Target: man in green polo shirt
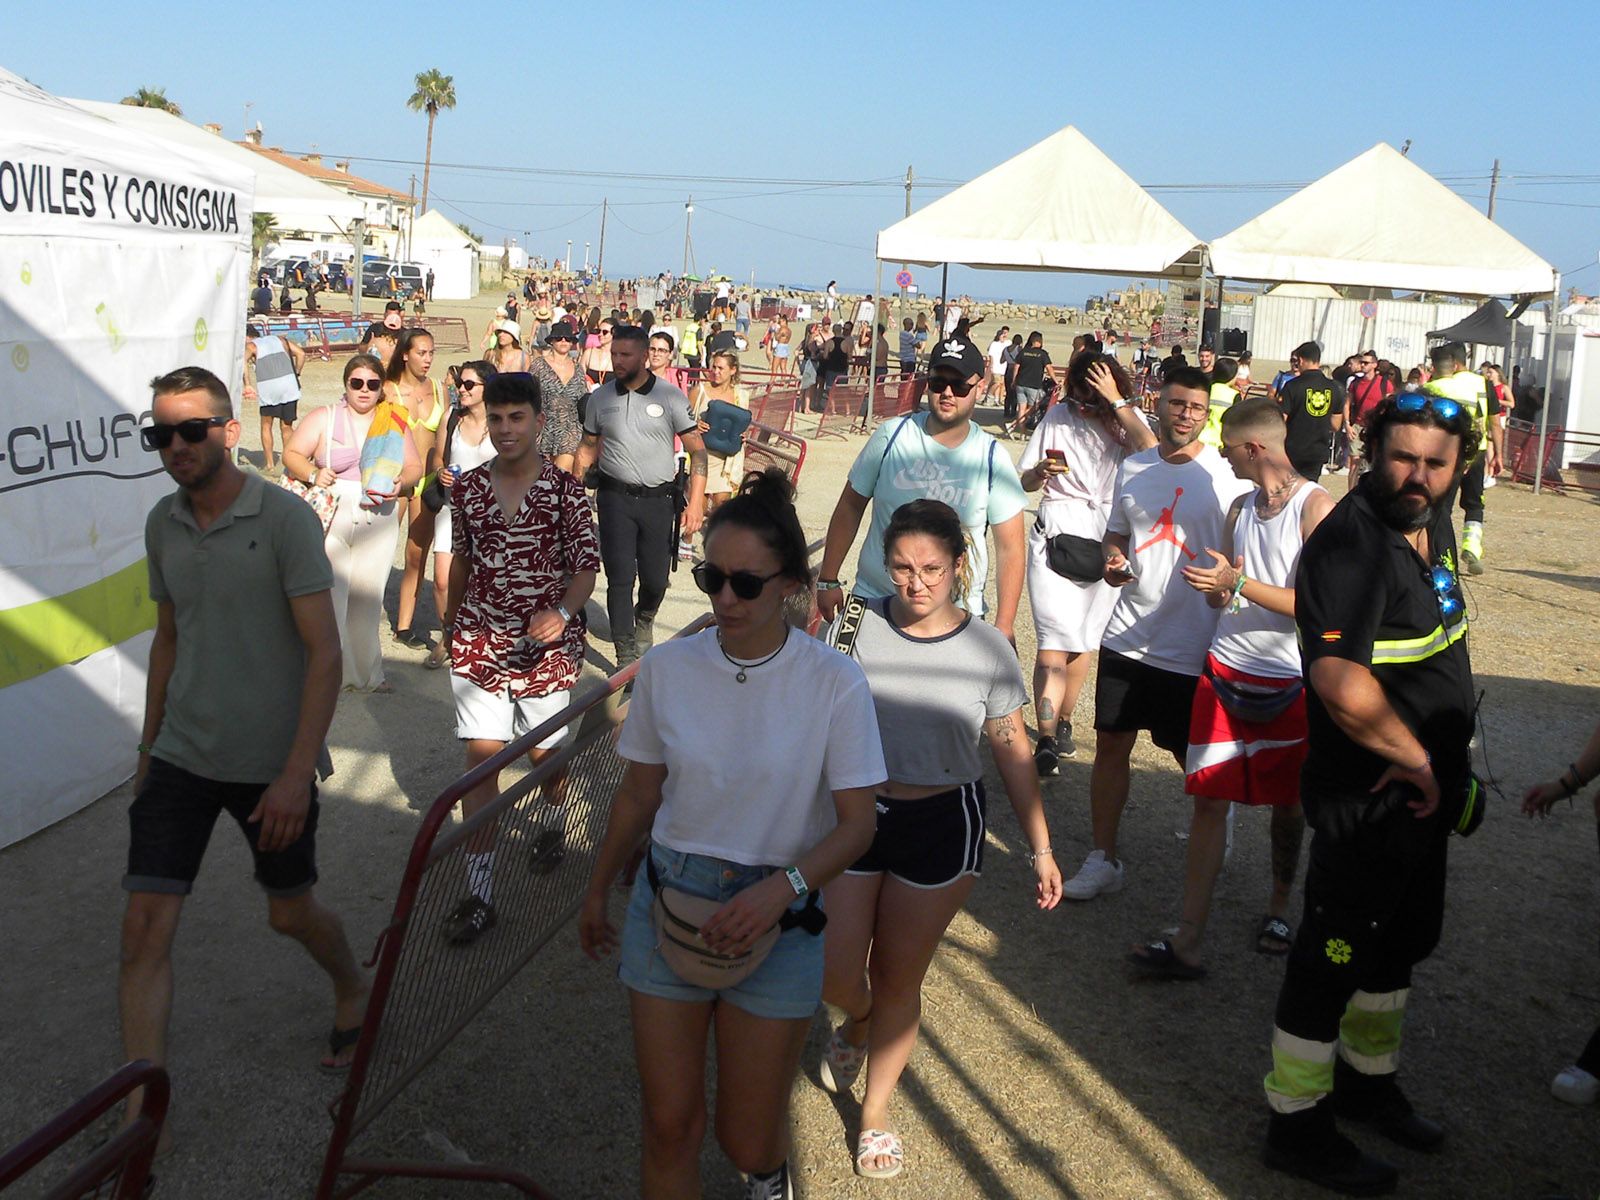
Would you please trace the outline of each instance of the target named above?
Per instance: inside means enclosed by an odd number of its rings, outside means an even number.
[[[156,452],[180,489],[154,506],[145,524],[150,591],[157,604],[157,625],[150,653],[146,708],[132,803],[118,1004],[126,1058],[164,1063],[173,986],[171,949],[184,899],[191,890],[216,819],[224,811],[239,825],[250,846],[272,929],[300,941],[333,982],[336,1009],[324,1069],[348,1068],[369,991],[337,916],[315,900],[316,774],[329,774],[325,742],[341,680],[340,646],[330,594],[332,579],[319,520],[304,501],[239,470],[230,457],[241,433],[224,383],[203,368],[188,366],[153,380],[153,422],[140,431],[145,450]]]

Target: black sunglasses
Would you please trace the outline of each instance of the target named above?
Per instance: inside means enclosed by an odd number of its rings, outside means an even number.
[[[384,385],[384,381],[374,378],[352,377],[346,384],[347,388],[354,391],[366,391],[380,392]]]
[[[211,417],[190,419],[174,424],[154,424],[142,427],[140,431],[141,444],[146,451],[156,451],[168,448],[179,435],[187,444],[198,444],[207,439],[210,428],[226,426],[231,418]]]
[[[725,585],[730,585],[736,597],[745,600],[754,600],[759,596],[767,583],[781,575],[781,571],[765,576],[746,571],[727,572],[712,564],[700,561],[691,568],[691,574],[697,586],[707,595],[714,597],[720,594]]]
[[[966,379],[952,375],[936,374],[929,377],[928,391],[935,394],[948,390],[958,397],[964,397],[970,393],[975,385]]]
[[[476,390],[480,385],[479,381],[463,379],[459,384],[458,390],[470,392]]]

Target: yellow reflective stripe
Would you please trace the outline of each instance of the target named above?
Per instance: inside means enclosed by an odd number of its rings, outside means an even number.
[[[1438,626],[1430,633],[1415,639],[1374,640],[1371,661],[1372,665],[1419,662],[1448,648],[1466,635],[1468,623],[1464,617],[1448,630],[1442,625]]]
[[[156,603],[149,597],[147,561],[141,559],[120,571],[64,595],[44,599],[0,612],[0,689],[19,683],[78,661],[154,627],[156,620]]]
[[[1310,1041],[1287,1033],[1280,1028],[1274,1028],[1272,1049],[1273,1068],[1263,1081],[1269,1105],[1275,1112],[1288,1113],[1308,1108],[1333,1089],[1335,1043]]]

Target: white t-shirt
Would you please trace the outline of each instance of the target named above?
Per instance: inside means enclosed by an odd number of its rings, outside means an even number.
[[[1065,474],[1048,477],[1041,491],[1039,516],[1046,535],[1069,534],[1097,539],[1103,538],[1115,488],[1118,468],[1126,454],[1126,447],[1112,439],[1100,421],[1082,415],[1074,404],[1062,402],[1052,406],[1031,437],[1017,466],[1020,472],[1036,466],[1048,450],[1060,450],[1069,469]]]
[[[717,285],[716,298],[721,299],[727,299],[731,294],[731,283],[724,281]]]
[[[1004,355],[1009,345],[1009,341],[1003,338],[996,338],[988,347],[987,356],[989,360],[992,372],[997,375],[1003,375],[1005,370]]]
[[[838,824],[832,791],[881,785],[888,778],[872,696],[859,664],[799,630],[790,630],[784,647],[772,661],[748,668],[742,685],[719,645],[715,628],[656,646],[643,657],[616,751],[629,761],[667,765],[668,771],[651,835],[657,843],[680,852],[700,854],[749,865],[792,865]]]
[[[926,434],[927,412],[881,423],[874,431],[849,471],[848,484],[857,494],[872,499],[871,521],[860,556],[853,591],[866,598],[881,598],[895,592],[884,562],[883,535],[898,506],[922,498],[941,500],[956,510],[968,537],[973,586],[964,603],[968,611],[981,616],[988,561],[985,525],[997,525],[1021,513],[1026,504],[1015,465],[996,440],[970,421],[966,438],[956,447],[947,447]]]
[[[1218,611],[1209,607],[1204,595],[1185,582],[1180,568],[1192,564],[1209,567],[1216,562],[1205,551],[1222,546],[1226,515],[1234,499],[1253,487],[1237,478],[1219,453],[1207,445],[1192,459],[1177,463],[1165,462],[1158,446],[1126,457],[1119,468],[1107,531],[1129,536],[1128,558],[1136,579],[1121,589],[1102,644],[1107,649],[1170,672],[1198,676],[1215,633]]]

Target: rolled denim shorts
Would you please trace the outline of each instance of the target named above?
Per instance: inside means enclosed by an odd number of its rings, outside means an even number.
[[[724,1000],[757,1017],[773,1019],[810,1019],[820,1005],[823,979],[823,938],[798,927],[784,931],[759,967],[736,986],[715,990],[685,984],[668,966],[657,948],[651,913],[654,897],[646,869],[641,865],[633,887],[622,934],[618,976],[628,988],[658,998],[687,1002]],[[699,897],[726,900],[774,872],[774,868],[752,866],[652,845],[650,849],[661,883]],[[797,898],[791,909],[797,912],[805,903]]]

